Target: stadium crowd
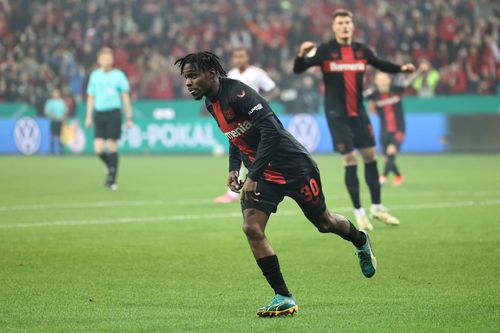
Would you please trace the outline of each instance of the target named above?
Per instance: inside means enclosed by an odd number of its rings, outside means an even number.
[[[300,1],[296,0],[255,1],[251,0],[88,0],[0,0],[0,101],[27,101],[39,107],[54,86],[61,87],[65,96],[76,103],[82,99],[87,77],[94,65],[98,50],[105,45],[114,48],[116,66],[126,72],[131,84],[133,98],[162,99],[183,98],[182,80],[172,65],[174,59],[190,51],[199,50],[211,50],[227,61],[231,48],[243,46],[251,52],[254,63],[264,68],[278,82],[284,104],[300,110],[317,108],[321,86],[318,71],[301,77],[292,75],[292,62],[300,42],[307,40],[318,42],[332,37],[330,28],[332,11],[340,7],[349,8],[355,13],[356,39],[372,46],[380,56],[402,63],[408,61],[419,62],[428,61],[433,68],[425,77],[414,84],[412,93],[424,95],[441,94],[500,94],[500,53],[498,45],[500,2],[492,0],[407,0],[355,0],[351,1],[323,0]]]

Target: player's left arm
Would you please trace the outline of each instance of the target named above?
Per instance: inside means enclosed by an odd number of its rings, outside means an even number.
[[[122,97],[123,105],[126,116],[126,126],[127,128],[131,128],[133,126],[132,117],[132,109],[131,105],[130,96],[128,92],[126,93],[122,93]]]
[[[241,154],[238,148],[233,143],[229,142],[229,172],[234,171],[240,172],[239,171],[242,163]]]
[[[376,56],[372,50],[365,46],[365,53],[367,58],[368,64],[369,64],[384,72],[390,73],[409,72],[415,72],[415,66],[410,63],[402,65],[398,65],[388,61],[380,59]]]
[[[132,109],[130,96],[129,92],[130,88],[129,82],[124,73],[122,71],[121,76],[121,80],[119,88],[121,92],[121,96],[124,110],[126,115],[126,127],[130,129],[133,125],[132,120],[133,113],[132,115]]]
[[[375,103],[374,98],[375,100],[375,89],[371,88],[369,88],[364,91],[363,92],[363,97],[368,100],[368,108],[367,108],[370,113],[375,114],[376,112],[375,107]]]
[[[242,160],[241,159],[241,154],[238,148],[233,143],[229,142],[229,172],[227,182],[228,187],[234,192],[239,193],[240,189],[241,189],[242,185],[239,180],[239,173],[241,165]]]
[[[419,77],[424,73],[428,71],[428,65],[424,63],[421,63],[417,70],[407,77],[405,79],[402,84],[404,88],[407,88],[413,84],[415,80]]]

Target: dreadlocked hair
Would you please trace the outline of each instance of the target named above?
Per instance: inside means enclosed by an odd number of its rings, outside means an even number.
[[[206,72],[210,70],[215,70],[215,71],[219,77],[225,77],[228,75],[223,68],[220,63],[220,58],[213,53],[208,51],[203,52],[191,53],[183,57],[176,60],[174,64],[180,66],[181,74],[184,72],[184,68],[186,64],[193,64],[197,69],[201,71]]]

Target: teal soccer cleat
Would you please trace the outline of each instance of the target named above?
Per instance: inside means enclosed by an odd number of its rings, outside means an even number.
[[[278,294],[277,293],[273,299],[272,299],[271,303],[258,309],[256,314],[261,317],[274,317],[284,315],[293,315],[299,309],[293,297],[289,297]]]
[[[360,232],[364,233],[366,237],[366,243],[362,246],[357,248],[356,252],[358,257],[362,273],[365,277],[370,278],[375,274],[377,265],[376,257],[375,257],[373,252],[371,246],[368,233],[362,230]]]

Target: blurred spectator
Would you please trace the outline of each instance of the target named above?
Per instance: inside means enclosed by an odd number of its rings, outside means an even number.
[[[430,63],[425,60],[422,63],[428,68],[429,68],[427,72],[425,72],[414,81],[412,88],[417,92],[418,96],[423,97],[430,97],[434,96],[434,94],[440,79],[440,73],[436,69],[432,68]]]
[[[418,62],[422,59],[428,59],[434,69],[414,87],[423,95],[431,95],[439,79],[440,93],[466,93],[493,94],[499,91],[500,53],[498,46],[500,2],[488,0],[384,1],[361,0],[357,1],[325,0],[298,1],[204,0],[183,1],[179,0],[88,0],[0,0],[0,101],[25,101],[34,105],[56,86],[65,87],[76,102],[82,99],[86,78],[94,66],[95,55],[102,46],[111,46],[115,51],[116,65],[128,75],[131,85],[133,98],[185,98],[180,78],[172,66],[174,59],[188,52],[205,49],[216,53],[228,63],[230,51],[236,47],[245,47],[256,64],[267,72],[274,73],[279,87],[290,85],[285,66],[297,50],[299,42],[305,40],[319,41],[332,36],[324,27],[330,24],[332,11],[340,7],[346,7],[356,13],[356,40],[370,44],[381,56],[391,59],[403,54],[406,61]],[[319,85],[317,73],[312,73],[313,85]]]

